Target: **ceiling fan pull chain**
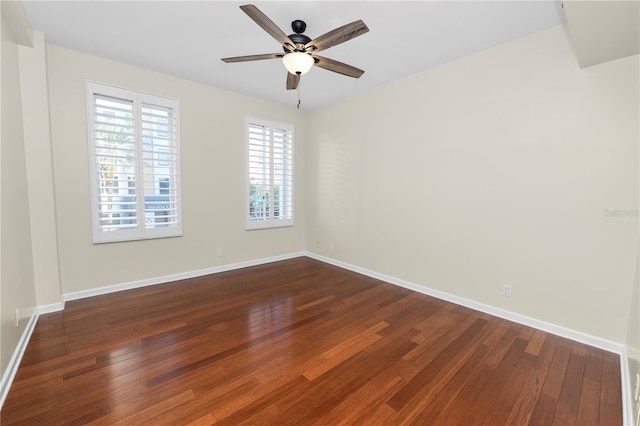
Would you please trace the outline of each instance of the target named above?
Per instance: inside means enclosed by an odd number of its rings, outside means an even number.
[[[299,83],[297,88],[298,90],[298,98],[297,109],[300,109],[301,100],[300,99],[300,85]]]

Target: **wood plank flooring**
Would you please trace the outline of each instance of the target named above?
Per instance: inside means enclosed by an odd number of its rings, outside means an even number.
[[[140,424],[161,425],[257,424],[274,425],[404,425],[622,425],[620,365],[617,355],[417,293],[304,257],[245,269],[70,302],[63,312],[41,316],[0,415],[1,425],[121,425]]]

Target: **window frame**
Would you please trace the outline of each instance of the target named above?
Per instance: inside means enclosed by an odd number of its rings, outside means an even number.
[[[87,123],[91,209],[92,237],[94,244],[164,238],[179,237],[183,235],[181,172],[180,100],[176,99],[155,95],[98,82],[86,80]],[[130,179],[127,183],[128,193],[135,196],[136,225],[130,229],[119,229],[111,231],[102,229],[100,225],[101,220],[100,201],[100,172],[98,168],[98,147],[96,143],[95,120],[96,115],[95,96],[109,97],[132,103],[132,119],[134,130],[134,147],[135,153],[134,166],[135,180]],[[171,172],[175,177],[175,194],[170,194],[170,203],[175,203],[175,214],[177,223],[173,226],[147,228],[146,217],[147,204],[145,190],[145,165],[143,128],[142,117],[143,105],[154,107],[171,109],[175,131],[175,139],[169,151],[175,147],[175,167],[171,168]],[[154,153],[152,163],[155,169],[156,156]],[[131,194],[132,182],[135,193]]]
[[[249,116],[245,116],[245,230],[249,231],[251,230],[268,229],[290,227],[294,226],[295,212],[295,126],[291,124]],[[289,208],[290,212],[289,217],[275,219],[272,214],[268,219],[256,220],[251,218],[251,188],[250,163],[250,131],[252,125],[267,128],[271,130],[276,129],[284,131],[288,134],[291,140],[291,147],[288,153],[291,158],[291,166],[287,171],[291,182],[289,190],[291,195],[291,200]],[[270,197],[270,212],[275,211],[273,197]],[[270,193],[274,193],[274,181],[270,181]],[[271,162],[270,173],[273,177],[274,169],[274,164]],[[273,153],[273,140],[270,143],[270,152]]]

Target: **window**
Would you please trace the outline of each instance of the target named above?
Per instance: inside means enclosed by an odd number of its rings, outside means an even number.
[[[160,178],[159,181],[159,194],[162,195],[166,195],[170,194],[170,183],[169,178]]]
[[[247,158],[247,197],[246,230],[289,226],[293,226],[293,155],[294,129],[291,125],[247,117],[246,122]]]
[[[157,162],[157,166],[161,167],[165,167],[169,166],[169,158],[168,149],[166,148],[158,148],[156,156]]]
[[[182,234],[180,175],[180,158],[179,101],[92,82],[87,82],[88,134],[91,171],[91,182],[93,241],[97,243],[178,236]]]

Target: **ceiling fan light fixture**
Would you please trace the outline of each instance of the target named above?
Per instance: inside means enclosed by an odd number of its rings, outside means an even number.
[[[310,70],[314,63],[314,60],[312,56],[306,53],[302,52],[291,52],[283,55],[283,63],[288,72],[295,75],[301,75],[306,74]]]

